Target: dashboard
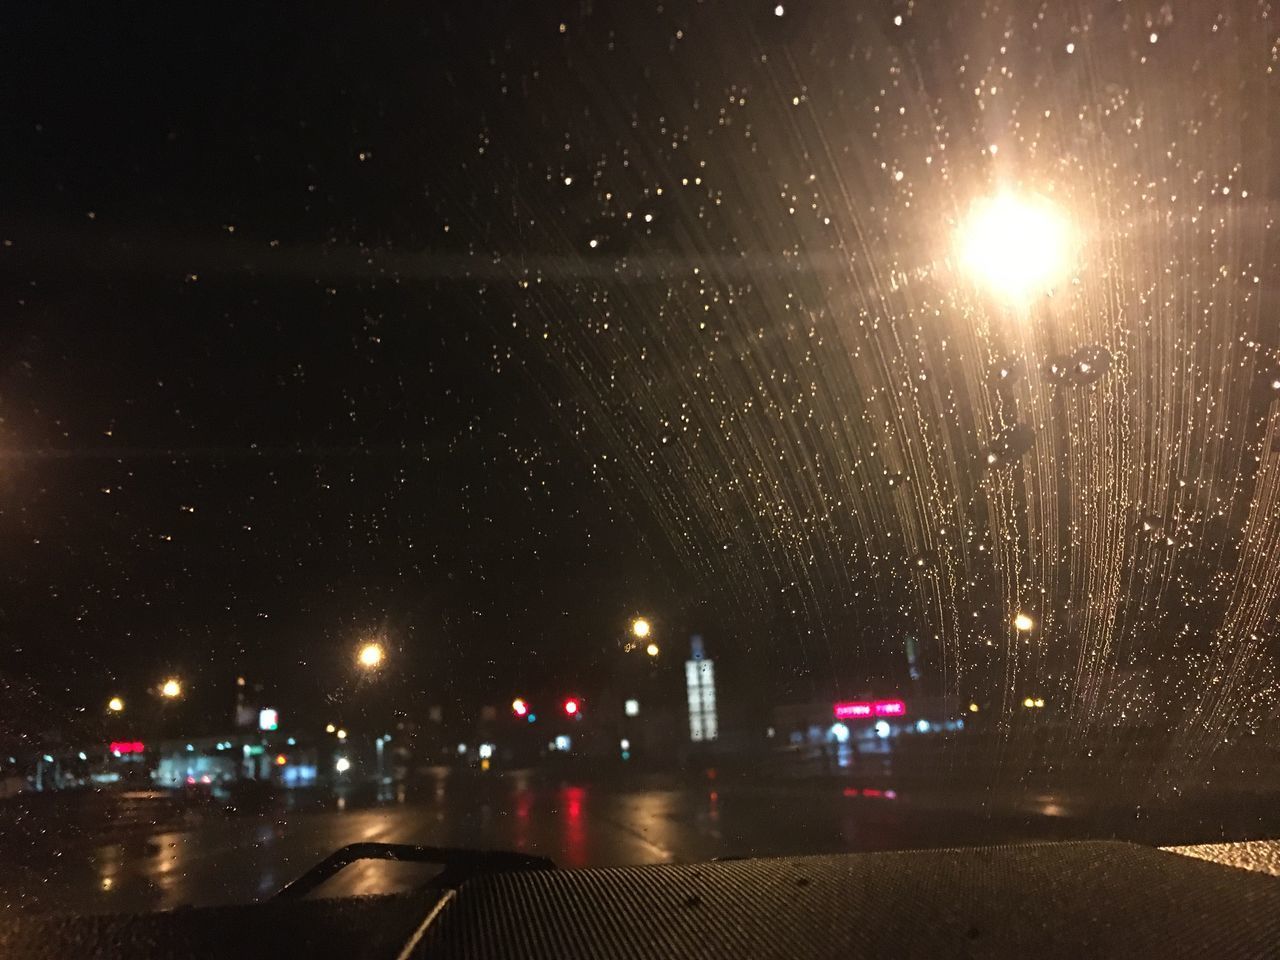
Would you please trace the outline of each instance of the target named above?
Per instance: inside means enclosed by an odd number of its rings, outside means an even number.
[[[746,958],[974,957],[1009,958],[1176,957],[1259,958],[1280,956],[1280,841],[1163,849],[1116,842],[1059,843],[557,871],[546,861],[490,855],[447,867],[430,889],[406,894],[335,899],[314,898],[313,884],[293,885],[275,899],[255,904],[143,915],[69,918],[15,917],[0,922],[0,955],[13,960],[60,957],[196,957],[485,958],[735,960]],[[345,858],[326,860],[330,873]]]

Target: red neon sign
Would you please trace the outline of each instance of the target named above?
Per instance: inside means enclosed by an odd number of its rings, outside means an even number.
[[[872,704],[868,702],[842,702],[834,705],[834,714],[837,719],[864,718],[872,716]]]
[[[839,702],[833,705],[835,719],[854,719],[876,717],[904,716],[906,712],[906,703],[901,700],[879,700],[875,701]]]
[[[145,752],[145,746],[143,742],[137,741],[118,741],[109,743],[110,750],[114,753],[123,754],[140,754]]]

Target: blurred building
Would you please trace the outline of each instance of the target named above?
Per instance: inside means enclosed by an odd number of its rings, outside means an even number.
[[[771,723],[766,733],[774,758],[788,761],[797,768],[818,772],[852,770],[877,774],[893,772],[895,758],[906,749],[917,747],[922,740],[963,731],[968,721],[953,711],[939,698],[910,698],[889,697],[838,701],[820,701],[776,706],[770,712]]]

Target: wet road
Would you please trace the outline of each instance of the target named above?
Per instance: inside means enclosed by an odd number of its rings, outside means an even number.
[[[88,913],[129,912],[252,901],[265,898],[338,847],[353,841],[377,841],[522,851],[549,856],[561,867],[705,860],[709,858],[874,850],[1115,835],[1162,843],[1217,839],[1225,836],[1212,815],[1197,822],[1179,813],[1177,829],[1130,810],[1113,811],[1102,821],[1072,809],[1069,796],[1033,793],[998,813],[985,808],[980,796],[841,784],[716,782],[625,784],[557,782],[519,773],[504,777],[443,776],[386,805],[234,817],[217,810],[184,813],[159,826],[112,837],[99,834],[63,842],[53,829],[25,844],[6,834],[0,900],[9,910]],[[423,877],[423,867],[405,864],[353,865],[323,888],[324,895],[385,892],[406,888]],[[1237,839],[1277,829],[1234,804]]]

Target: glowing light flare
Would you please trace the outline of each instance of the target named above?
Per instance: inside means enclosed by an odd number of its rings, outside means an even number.
[[[519,717],[525,717],[529,711],[528,703],[522,698],[517,697],[512,701],[511,710],[514,716]]]
[[[660,649],[656,643],[649,643],[646,648],[646,652],[649,657],[656,657],[659,655]]]
[[[121,712],[125,709],[125,704],[122,698],[117,696],[111,698],[107,704],[107,708],[110,712],[117,713]]]
[[[1014,617],[1012,623],[1016,630],[1023,632],[1028,632],[1034,629],[1036,625],[1034,619],[1028,614],[1024,612],[1019,612]]]
[[[179,698],[182,694],[182,686],[179,680],[175,678],[169,678],[164,681],[159,689],[162,696],[168,699],[174,699]]]
[[[563,709],[566,715],[573,717],[579,716],[581,707],[579,699],[574,698],[567,698],[563,704]]]
[[[652,627],[649,621],[642,617],[637,617],[632,622],[631,627],[631,631],[634,636],[639,639],[644,639],[650,635]]]
[[[971,275],[1002,299],[1016,303],[1024,303],[1049,289],[1068,272],[1074,243],[1069,223],[1058,209],[1040,197],[1021,197],[1011,193],[1004,193],[975,203],[958,232],[956,243],[959,261]]]
[[[369,642],[360,647],[357,657],[360,666],[367,669],[374,669],[381,665],[386,655],[381,644],[376,642]]]
[[[351,767],[351,763],[349,759],[345,757],[339,757],[335,763],[335,770],[339,773],[345,773],[349,771]]]

